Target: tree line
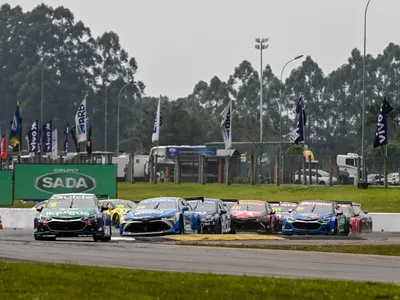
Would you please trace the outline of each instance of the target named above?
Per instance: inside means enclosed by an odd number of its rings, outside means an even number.
[[[152,145],[151,136],[158,98],[145,96],[145,83],[137,80],[138,65],[135,58],[122,48],[117,32],[106,32],[98,37],[93,37],[89,28],[80,21],[76,21],[72,12],[64,7],[55,8],[42,4],[30,11],[23,12],[21,7],[4,4],[0,10],[0,91],[2,107],[0,111],[0,126],[8,128],[18,99],[20,100],[24,134],[34,121],[40,117],[41,98],[44,104],[44,122],[53,117],[53,123],[60,131],[67,122],[73,124],[77,107],[86,96],[92,133],[93,150],[104,150],[105,129],[107,132],[107,151],[115,151],[117,147],[117,104],[120,103],[121,150],[129,152],[148,152]],[[267,64],[263,70],[264,131],[263,141],[279,141],[279,126],[282,126],[282,140],[292,142],[295,125],[295,107],[298,97],[302,92],[307,116],[306,141],[319,154],[330,154],[358,152],[361,146],[362,82],[362,54],[356,47],[349,55],[347,63],[327,75],[310,56],[306,56],[299,67],[292,69],[288,78],[282,83]],[[233,140],[252,143],[259,141],[259,112],[260,74],[246,59],[236,66],[229,78],[222,80],[216,76],[207,81],[200,81],[195,85],[191,94],[180,99],[170,99],[166,96],[162,97],[163,124],[160,135],[160,144],[179,144],[196,145],[208,142],[223,142],[219,127],[221,120],[220,114],[229,101],[233,99]],[[398,135],[400,91],[398,85],[400,73],[400,46],[390,42],[382,53],[375,57],[369,54],[366,58],[366,131],[364,144],[369,147],[372,143],[372,136],[382,98],[385,93],[394,109],[390,116],[390,139],[395,141]]]

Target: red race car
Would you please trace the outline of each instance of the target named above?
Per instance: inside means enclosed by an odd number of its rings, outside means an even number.
[[[271,206],[267,201],[253,200],[239,200],[233,204],[230,210],[232,215],[232,219],[235,228],[237,232],[247,232],[272,233],[277,233],[279,221],[273,210]]]
[[[336,201],[343,212],[344,215],[350,218],[350,233],[353,234],[360,234],[361,232],[361,221],[360,214],[354,210],[353,206],[351,205],[354,204],[350,201]]]

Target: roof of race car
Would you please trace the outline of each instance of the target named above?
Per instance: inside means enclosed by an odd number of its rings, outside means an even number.
[[[304,200],[300,202],[299,205],[306,205],[329,206],[333,204],[333,202],[332,201],[320,200]]]
[[[100,202],[135,202],[132,200],[116,199],[103,199],[105,200],[100,200]]]
[[[204,200],[198,200],[200,199],[194,200],[187,200],[187,202],[192,203],[198,202],[207,203],[215,203],[220,201],[219,199],[209,198],[204,198]]]
[[[268,203],[272,206],[297,206],[297,203],[295,202],[270,202]]]
[[[248,204],[261,205],[265,205],[265,201],[259,200],[238,200],[238,204],[240,205],[241,204]]]
[[[157,198],[150,198],[141,200],[140,203],[144,203],[159,202],[175,202],[179,199],[182,199],[178,197],[159,197]]]
[[[77,198],[75,199],[84,198],[96,198],[96,196],[95,194],[85,193],[65,193],[63,194],[55,194],[50,197],[49,200],[60,199],[68,199]]]

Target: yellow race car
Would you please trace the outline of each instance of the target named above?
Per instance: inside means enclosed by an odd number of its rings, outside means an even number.
[[[129,211],[135,208],[137,205],[136,203],[130,200],[112,199],[107,199],[105,200],[101,200],[100,203],[101,207],[106,206],[108,207],[108,209],[104,211],[109,214],[111,219],[111,223],[113,227],[119,228],[121,218],[122,220],[124,216],[128,211]]]

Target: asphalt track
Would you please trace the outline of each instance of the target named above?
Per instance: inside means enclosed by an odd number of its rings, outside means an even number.
[[[142,269],[200,273],[209,272],[220,274],[287,277],[292,278],[316,278],[335,279],[400,283],[400,257],[307,252],[246,249],[237,249],[183,246],[157,243],[157,239],[139,238],[126,238],[114,237],[110,243],[94,242],[89,238],[67,239],[60,239],[55,242],[35,241],[30,230],[1,230],[0,235],[0,260],[31,261],[47,263],[69,263],[92,266],[117,267],[136,269]]]

